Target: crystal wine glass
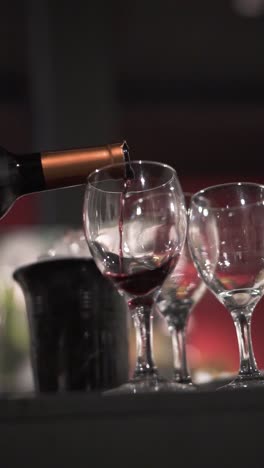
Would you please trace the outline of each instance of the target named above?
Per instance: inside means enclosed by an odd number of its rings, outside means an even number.
[[[152,353],[152,320],[153,306],[157,292],[167,276],[173,269],[179,257],[186,235],[186,213],[183,193],[175,170],[169,166],[158,162],[134,161],[104,168],[96,171],[88,177],[85,195],[83,216],[85,233],[92,256],[103,275],[110,279],[125,298],[134,321],[136,336],[137,359],[133,379],[122,387],[113,391],[135,393],[147,391],[158,391],[165,388],[156,368]]]
[[[190,390],[196,389],[193,384],[188,366],[186,351],[186,329],[189,316],[206,291],[206,286],[203,280],[199,276],[196,268],[193,262],[189,249],[187,240],[186,238],[179,260],[171,274],[166,279],[158,295],[156,303],[160,312],[166,319],[171,336],[172,342],[173,361],[174,369],[173,381],[181,384],[183,389]],[[187,209],[189,207],[192,194],[185,192],[185,202]]]
[[[244,182],[242,183],[229,183],[207,188],[199,192],[192,197],[189,221],[188,240],[193,259],[200,274],[209,288],[231,314],[236,330],[240,355],[240,368],[238,376],[230,383],[222,388],[227,389],[245,388],[264,384],[263,376],[258,369],[254,355],[251,337],[251,321],[254,308],[263,295],[264,289],[264,185]]]

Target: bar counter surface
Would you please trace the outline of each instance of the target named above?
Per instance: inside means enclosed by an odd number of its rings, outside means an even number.
[[[124,467],[129,468],[177,466],[182,468],[197,467],[209,468],[238,467],[263,467],[264,389],[237,390],[228,392],[218,391],[206,387],[200,392],[111,396],[74,393],[54,396],[42,395],[37,397],[21,395],[0,399],[0,466],[4,468],[31,467],[44,468]]]

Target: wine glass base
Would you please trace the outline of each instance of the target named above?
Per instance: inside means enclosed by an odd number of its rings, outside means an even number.
[[[238,376],[233,380],[227,384],[218,388],[217,387],[217,391],[227,391],[240,390],[244,390],[264,387],[264,376],[261,372],[259,375],[253,375],[252,377],[248,376]]]
[[[152,377],[148,377],[140,378],[133,379],[127,383],[113,389],[105,391],[103,394],[105,396],[110,396],[128,394],[156,393],[160,393],[177,392],[184,392],[186,389],[186,385],[171,381],[158,377]]]

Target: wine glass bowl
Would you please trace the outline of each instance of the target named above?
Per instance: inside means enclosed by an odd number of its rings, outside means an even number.
[[[175,170],[169,166],[161,163],[142,161],[134,161],[112,166],[108,166],[91,174],[86,187],[83,212],[84,230],[91,253],[98,267],[104,276],[110,279],[125,298],[134,320],[137,346],[137,361],[133,380],[118,391],[133,392],[158,390],[160,381],[152,354],[152,312],[155,295],[167,276],[175,266],[181,251],[186,234],[186,213],[183,194]]]
[[[254,309],[264,292],[264,185],[244,182],[226,184],[210,187],[192,196],[188,236],[188,240],[193,258],[199,273],[209,288],[230,313],[233,319],[237,334],[240,357],[240,368],[238,377],[226,388],[246,388],[253,385],[263,385],[264,381],[255,360],[251,338],[251,320]]]

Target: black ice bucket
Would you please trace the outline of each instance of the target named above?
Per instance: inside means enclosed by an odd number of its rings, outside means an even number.
[[[97,268],[93,260],[88,258],[62,258],[42,261],[18,268],[14,273],[14,278],[20,285],[24,294],[30,330],[31,360],[36,391],[45,392],[68,391],[101,391],[113,388],[127,381],[128,377],[128,346],[127,323],[127,310],[125,302],[109,281],[104,278]]]

